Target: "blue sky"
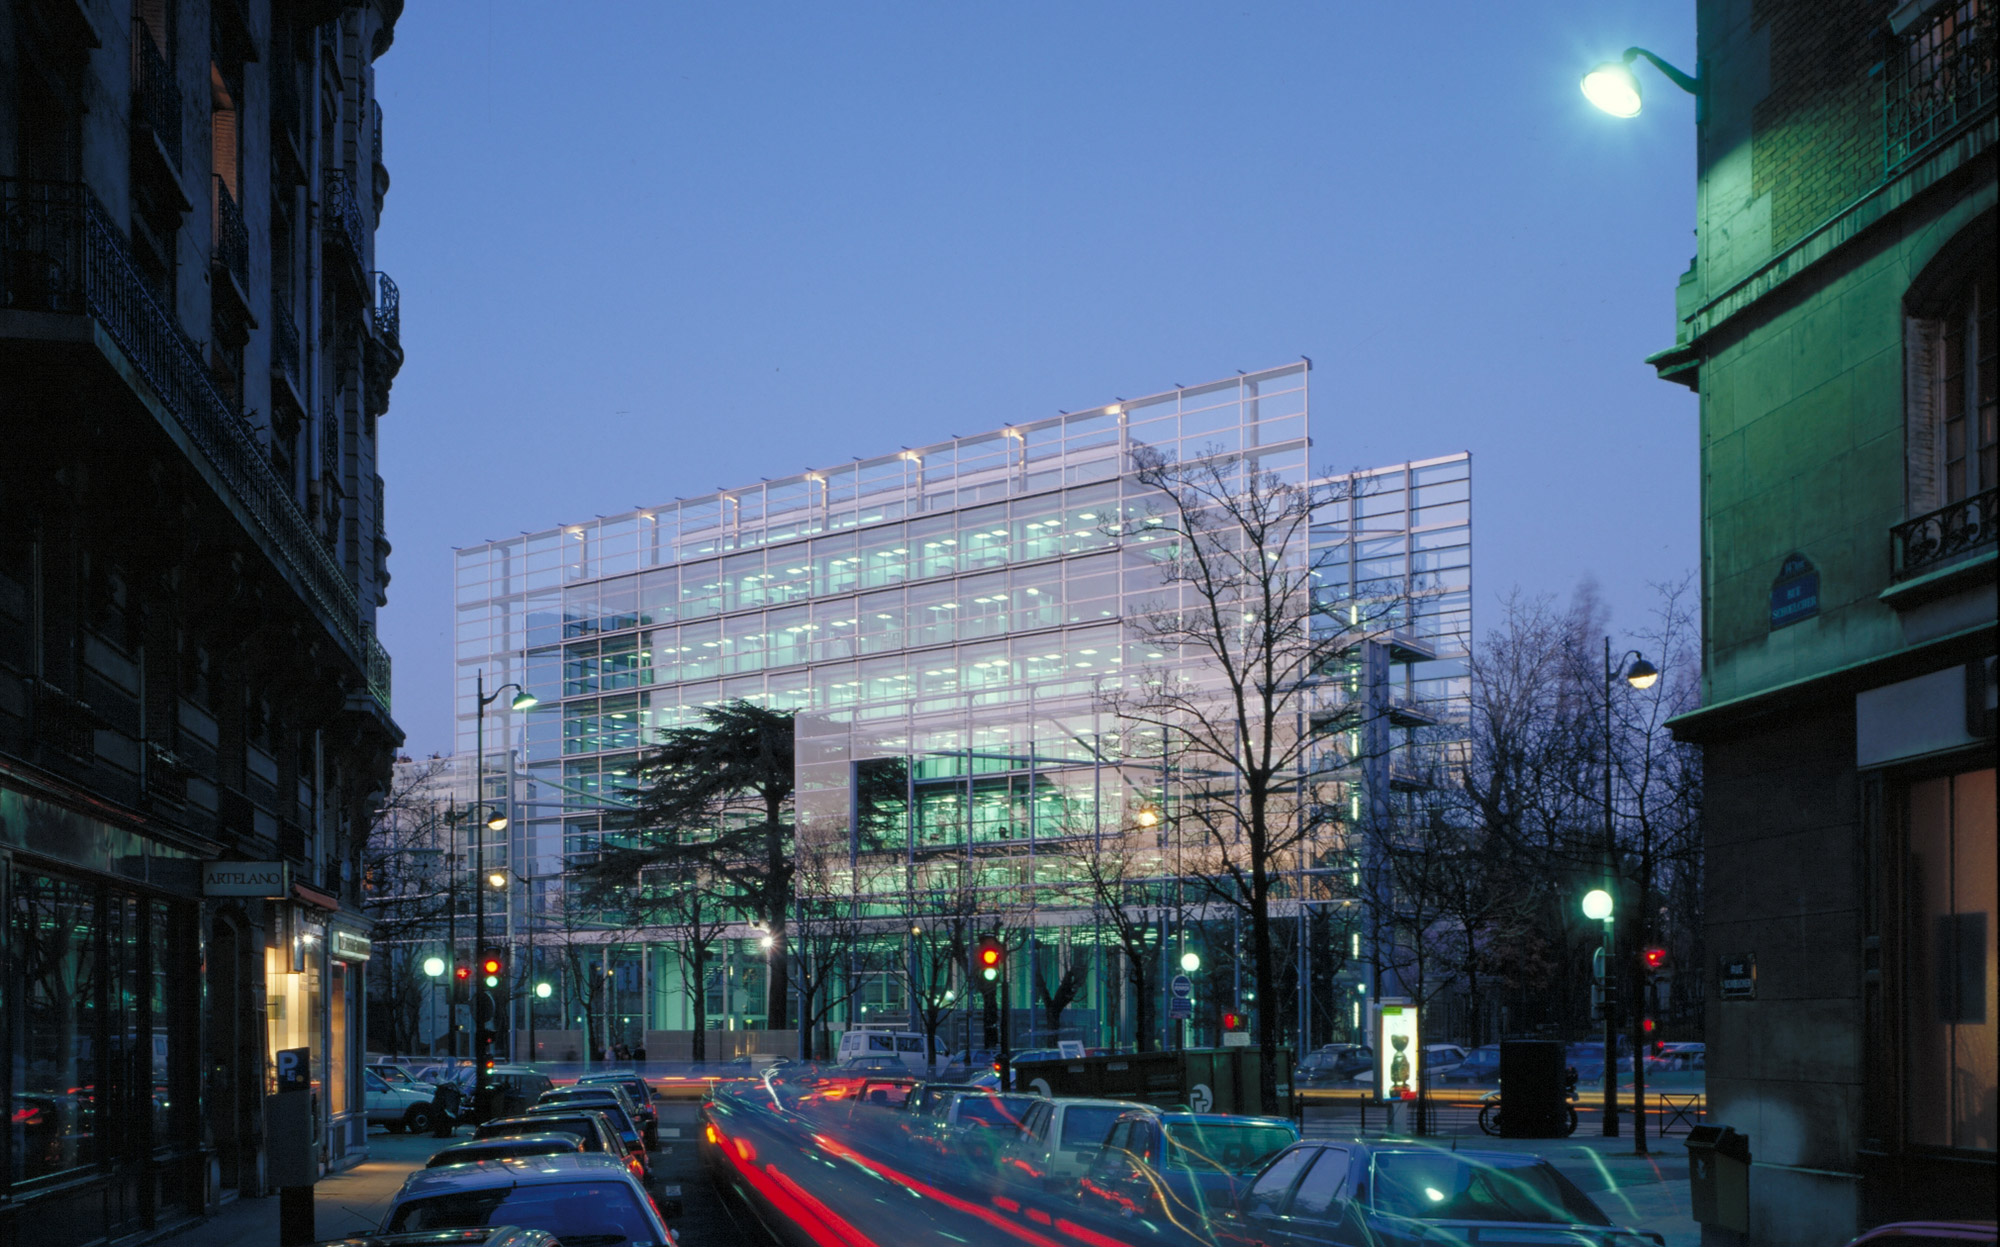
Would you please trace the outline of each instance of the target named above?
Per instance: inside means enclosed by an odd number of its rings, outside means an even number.
[[[1612,0],[1487,3],[1253,3],[562,4],[464,0],[410,5],[377,72],[391,185],[377,260],[401,285],[406,361],[380,429],[394,580],[380,630],[396,662],[396,713],[416,754],[450,749],[450,548],[1311,356],[1315,466],[1342,469],[1469,449],[1474,453],[1475,623],[1511,588],[1566,595],[1584,575],[1597,578],[1621,628],[1642,626],[1651,582],[1681,578],[1698,564],[1696,399],[1642,363],[1673,340],[1673,285],[1694,250],[1693,101],[1642,67],[1646,111],[1625,122],[1595,112],[1576,87],[1584,70],[1636,43],[1692,68],[1693,6]]]

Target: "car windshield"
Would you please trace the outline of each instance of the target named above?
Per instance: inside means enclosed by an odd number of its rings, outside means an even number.
[[[545,1101],[529,1112],[545,1111],[552,1108],[560,1110],[586,1106],[590,1111],[603,1113],[610,1119],[615,1129],[624,1134],[636,1133],[636,1128],[621,1106],[613,1100],[587,1100],[574,1097],[564,1097],[559,1100]]]
[[[545,1230],[558,1235],[564,1247],[619,1247],[660,1242],[660,1237],[629,1186],[607,1182],[582,1181],[459,1192],[412,1200],[397,1206],[386,1232],[510,1225]]]
[[[961,1101],[958,1112],[958,1121],[968,1124],[975,1123],[992,1126],[1018,1126],[1033,1101],[1027,1097],[1004,1097],[968,1096]]]
[[[576,1135],[581,1139],[586,1151],[603,1151],[601,1137],[585,1118],[549,1118],[541,1121],[514,1123],[502,1123],[479,1127],[478,1136],[482,1138],[524,1134],[535,1134],[559,1131]]]
[[[1098,1147],[1102,1145],[1112,1125],[1125,1109],[1121,1106],[1101,1106],[1080,1105],[1067,1108],[1064,1115],[1058,1147],[1074,1150]]]
[[[1258,1123],[1183,1122],[1169,1124],[1166,1129],[1168,1136],[1183,1154],[1234,1173],[1244,1173],[1258,1167],[1273,1154],[1296,1141],[1296,1136],[1287,1127]]]
[[[1583,1193],[1546,1163],[1530,1157],[1488,1163],[1443,1153],[1391,1152],[1374,1157],[1374,1210],[1421,1220],[1461,1220],[1609,1224],[1608,1218]]]

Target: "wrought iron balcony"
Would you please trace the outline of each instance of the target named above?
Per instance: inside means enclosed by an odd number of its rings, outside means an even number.
[[[283,301],[274,298],[272,312],[271,360],[273,369],[290,381],[296,391],[300,386],[300,342],[297,327],[289,309]]]
[[[247,287],[249,244],[247,227],[239,207],[222,175],[212,175],[213,191],[213,258],[216,266],[224,269],[234,277],[240,286]]]
[[[178,84],[156,40],[142,21],[133,23],[133,114],[135,123],[144,125],[156,136],[177,170],[182,162],[182,95]]]
[[[323,231],[326,237],[337,240],[348,249],[356,266],[361,266],[364,253],[364,228],[352,181],[343,169],[331,168],[325,171],[323,189]]]
[[[331,554],[314,538],[311,526],[262,451],[254,431],[217,391],[194,346],[151,293],[107,214],[83,185],[0,178],[0,308],[89,316],[95,319],[221,480],[304,594],[374,681],[373,640],[361,620],[355,590]],[[387,712],[386,684],[377,698]]]
[[[2000,489],[1990,489],[1891,528],[1891,582],[1904,580],[1933,571],[1985,546],[1993,545],[2000,532]]]
[[[391,346],[399,346],[400,320],[400,296],[397,284],[385,273],[377,272],[372,274],[377,291],[377,295],[373,311],[373,325],[375,333]]]
[[[1892,173],[1952,135],[2000,97],[2000,73],[1996,70],[1996,26],[2000,26],[2000,4],[1993,0],[1952,0],[1938,7],[1905,33],[1885,64],[1885,170]]]

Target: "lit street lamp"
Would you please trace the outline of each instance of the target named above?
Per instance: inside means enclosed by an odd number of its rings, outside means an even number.
[[[1626,49],[1620,60],[1600,64],[1586,74],[1580,84],[1583,93],[1593,105],[1613,116],[1624,118],[1636,116],[1642,109],[1642,97],[1638,79],[1631,67],[1634,60],[1642,57],[1650,62],[1670,81],[1697,98],[1697,120],[1700,120],[1701,86],[1697,78],[1679,70],[1655,54],[1645,49],[1634,47]]]
[[[1603,949],[1608,983],[1617,972],[1616,948],[1613,909],[1619,873],[1612,794],[1615,762],[1613,747],[1613,691],[1620,676],[1634,689],[1648,689],[1658,680],[1660,672],[1636,650],[1628,651],[1613,663],[1609,636],[1604,639],[1605,664],[1604,725],[1605,730],[1603,851],[1605,856],[1606,888],[1592,890],[1583,900],[1585,916],[1603,922]],[[1617,1092],[1617,1011],[1612,1006],[1613,995],[1608,991],[1603,1019],[1605,1052],[1603,1126],[1604,1137],[1619,1137],[1620,1125]],[[1643,1150],[1644,1118],[1639,1119],[1639,1131]]]
[[[474,808],[484,805],[490,811],[484,827],[494,831],[504,831],[508,825],[508,815],[504,810],[496,809],[485,799],[483,731],[486,708],[510,688],[517,692],[509,704],[511,710],[524,711],[538,704],[538,698],[517,682],[504,683],[489,694],[484,687],[484,669],[476,675],[475,754]],[[490,1050],[478,1050],[475,1055],[475,1094],[483,1110],[489,1085],[487,1064]],[[485,890],[475,886],[475,951],[483,956],[484,944]],[[484,835],[474,828],[474,877],[486,875],[483,860]]]

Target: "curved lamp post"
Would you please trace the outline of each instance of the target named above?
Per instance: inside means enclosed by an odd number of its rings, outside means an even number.
[[[504,683],[489,694],[485,689],[483,668],[476,676],[475,761],[474,809],[484,806],[489,811],[484,828],[504,832],[510,821],[505,809],[496,809],[485,799],[483,730],[486,709],[511,687],[517,693],[510,703],[510,710],[524,711],[538,704],[539,699],[517,682]],[[475,956],[484,952],[485,886],[475,886]],[[476,1074],[475,1091],[483,1106],[488,1084],[486,1060],[490,1053],[476,1052]],[[484,835],[476,826],[474,832],[474,874],[476,879],[485,875],[483,856]]]
[[[1687,75],[1647,49],[1634,47],[1626,49],[1620,60],[1601,63],[1586,74],[1579,84],[1583,93],[1599,110],[1624,119],[1635,116],[1641,111],[1643,104],[1639,81],[1631,66],[1636,59],[1643,58],[1653,64],[1664,77],[1697,99],[1697,121],[1700,117],[1702,97],[1701,84],[1696,76]]]
[[[1618,873],[1612,797],[1614,761],[1613,744],[1613,693],[1617,680],[1622,677],[1634,689],[1647,689],[1657,682],[1661,672],[1637,650],[1627,650],[1614,664],[1611,653],[1610,637],[1605,638],[1604,724],[1605,730],[1603,849],[1605,857],[1606,887],[1588,893],[1584,899],[1585,916],[1604,922],[1603,946],[1607,976],[1616,975],[1617,967],[1613,912]],[[1620,1127],[1617,1094],[1616,1042],[1617,1014],[1608,1002],[1603,1014],[1605,1051],[1603,1132],[1606,1137],[1619,1137]],[[1645,1124],[1642,1117],[1637,1124],[1642,1137]]]

